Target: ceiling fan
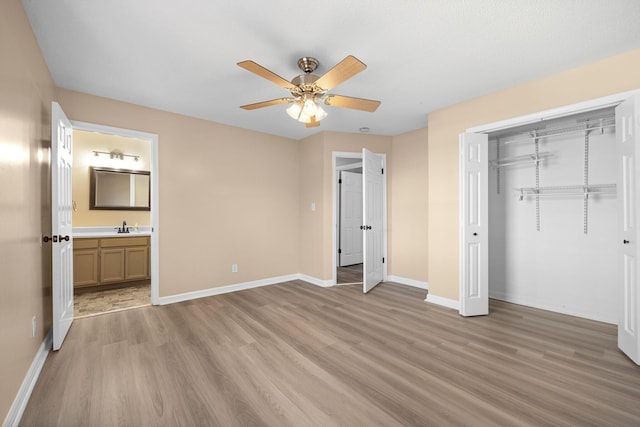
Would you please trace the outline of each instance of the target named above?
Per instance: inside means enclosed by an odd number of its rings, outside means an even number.
[[[286,111],[294,119],[304,123],[308,127],[320,126],[320,121],[328,115],[319,104],[345,108],[374,112],[382,102],[373,100],[331,94],[327,92],[365,69],[366,65],[350,54],[321,77],[312,74],[319,65],[319,61],[312,57],[304,57],[299,59],[297,64],[304,74],[294,77],[290,82],[262,66],[250,60],[239,62],[237,65],[290,91],[291,97],[281,98],[240,106],[247,111],[270,106],[289,103],[293,104]]]

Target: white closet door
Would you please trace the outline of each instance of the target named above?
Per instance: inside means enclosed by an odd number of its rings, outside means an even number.
[[[620,165],[617,186],[617,193],[619,202],[618,215],[619,258],[622,286],[620,302],[618,329],[618,347],[637,364],[640,364],[640,317],[638,313],[640,306],[640,295],[638,281],[638,274],[640,258],[640,233],[639,229],[640,219],[638,205],[640,201],[640,174],[637,166],[640,149],[640,97],[636,96],[619,105],[616,109],[616,133],[618,160]]]
[[[340,198],[340,247],[341,251],[339,259],[340,261],[339,266],[345,266],[363,263],[363,246],[362,231],[359,226],[363,225],[362,196],[362,186],[363,188],[362,174],[345,171],[341,171]]]
[[[461,203],[460,234],[460,315],[465,316],[488,315],[488,293],[489,289],[488,276],[488,171],[488,138],[487,134],[462,133],[460,137],[460,187]]]

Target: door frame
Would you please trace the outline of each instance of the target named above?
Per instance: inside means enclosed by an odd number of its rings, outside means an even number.
[[[338,188],[339,170],[344,170],[345,166],[337,166],[337,158],[344,158],[361,159],[360,166],[362,162],[362,152],[334,152],[332,154],[332,199],[333,203],[332,212],[332,283],[334,287],[337,283],[338,253],[338,243],[337,238],[338,234],[339,202],[339,193]],[[388,235],[387,220],[388,209],[387,202],[387,176],[386,153],[375,153],[382,155],[385,169],[385,176],[383,180],[383,201],[384,205],[383,214],[383,233],[382,250],[385,261],[383,265],[383,281],[387,281],[388,272],[387,233]]]
[[[523,125],[531,124],[545,120],[555,119],[577,114],[610,107],[614,107],[629,98],[640,93],[640,89],[629,91],[610,95],[581,102],[512,118],[485,124],[466,129],[463,133],[489,133]],[[463,269],[466,264],[464,245],[466,239],[464,223],[459,222],[459,264],[460,308],[462,305],[462,299],[469,284],[465,280],[465,273]],[[463,210],[465,206],[462,202],[465,197],[462,186],[460,186],[459,195],[459,219],[464,214]],[[480,147],[480,156],[486,160],[488,155],[488,144],[486,143]],[[461,183],[464,178],[464,171],[460,167],[459,174],[459,179]],[[482,290],[488,299],[489,284],[487,280],[486,285],[486,289]],[[484,180],[483,185],[488,185],[488,180]],[[482,202],[488,205],[488,199]],[[488,270],[488,265],[484,266]],[[483,193],[488,194],[487,190]],[[461,308],[459,313],[462,315]],[[486,258],[488,264],[488,255]]]
[[[74,130],[80,130],[105,134],[110,135],[135,138],[148,141],[151,145],[150,173],[151,179],[151,199],[150,203],[151,225],[150,261],[151,281],[151,305],[159,305],[159,196],[158,139],[158,134],[148,133],[134,130],[71,120],[72,125]]]

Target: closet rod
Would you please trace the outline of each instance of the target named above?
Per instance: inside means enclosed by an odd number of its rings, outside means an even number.
[[[585,185],[563,186],[541,187],[537,188],[533,187],[524,187],[516,189],[517,194],[522,201],[525,197],[531,197],[538,196],[543,197],[566,196],[578,196],[587,197],[590,195],[616,195],[616,184],[598,184],[583,186]]]
[[[517,156],[500,158],[490,161],[491,166],[496,169],[507,166],[540,162],[545,160],[554,154],[550,152],[540,152],[537,156],[536,153]]]
[[[517,142],[531,141],[534,138],[531,134],[535,132],[535,138],[537,139],[554,136],[573,134],[573,133],[599,130],[603,131],[605,129],[615,127],[615,117],[609,117],[605,119],[591,122],[585,122],[586,124],[567,126],[559,128],[542,129],[534,130],[527,132],[525,136],[511,140],[502,140],[501,144],[509,144]]]

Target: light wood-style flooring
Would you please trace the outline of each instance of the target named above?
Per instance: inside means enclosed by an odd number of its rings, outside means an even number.
[[[364,296],[358,286],[323,288],[296,281],[174,304],[126,311],[76,320],[61,350],[49,356],[21,421],[24,426],[503,426],[640,426],[640,369],[617,349],[615,326],[491,300],[491,315],[464,319],[455,311],[424,302],[425,291],[385,282]]]
[[[337,284],[346,284],[363,283],[363,265],[361,262],[360,264],[350,265],[352,266],[337,267]]]

